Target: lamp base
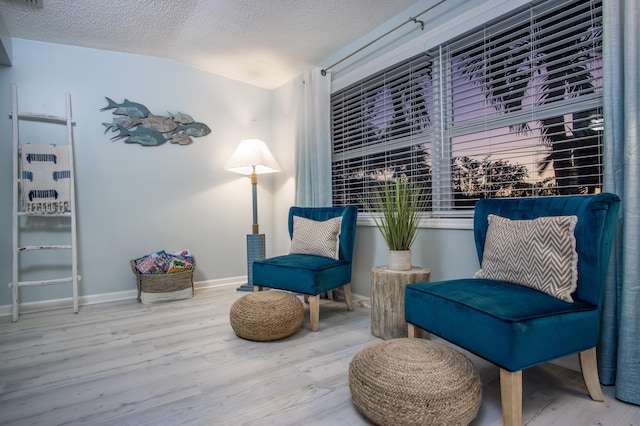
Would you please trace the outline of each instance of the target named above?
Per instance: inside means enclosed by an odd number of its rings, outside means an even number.
[[[252,270],[253,262],[257,260],[261,260],[265,258],[265,234],[247,234],[247,274],[248,280],[247,284],[242,285],[236,289],[239,291],[254,291],[253,280],[253,272]]]
[[[240,286],[235,290],[240,291],[253,292],[254,290],[254,285],[244,284]]]

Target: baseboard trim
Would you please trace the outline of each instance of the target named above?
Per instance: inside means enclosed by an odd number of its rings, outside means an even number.
[[[79,297],[78,302],[80,306],[84,306],[135,299],[137,298],[137,289],[123,291],[104,293]],[[20,303],[19,310],[21,314],[61,309],[72,309],[73,303],[72,298],[64,298],[41,301]],[[239,277],[234,277],[194,282],[194,289],[212,288],[233,285],[240,285],[247,282],[247,276],[241,276]],[[12,305],[2,305],[0,308],[0,316],[12,316]]]

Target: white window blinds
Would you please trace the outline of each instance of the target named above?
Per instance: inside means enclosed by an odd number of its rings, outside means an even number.
[[[334,94],[332,98],[334,204],[362,204],[375,184],[381,180],[403,175],[432,187],[432,202],[428,207],[435,216],[466,216],[479,198],[493,197],[558,195],[597,192],[602,186],[602,20],[601,1],[551,1],[535,3],[423,54],[381,72]]]
[[[383,181],[399,176],[410,178],[415,184],[429,185],[431,173],[431,164],[429,149],[431,139],[433,100],[431,77],[431,61],[429,55],[423,54],[374,75],[333,95],[332,94],[333,195],[334,205],[355,204],[361,207],[368,202],[372,190]]]

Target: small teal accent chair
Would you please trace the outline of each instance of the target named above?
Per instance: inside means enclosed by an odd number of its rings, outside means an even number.
[[[303,254],[288,254],[253,262],[253,279],[254,291],[260,291],[265,287],[290,291],[303,294],[305,299],[309,304],[311,331],[317,331],[319,326],[319,303],[320,295],[342,286],[348,310],[353,310],[350,287],[352,271],[352,261],[354,250],[357,216],[358,211],[356,206],[336,207],[295,207],[290,207],[288,223],[290,237],[293,238],[293,217],[298,216],[317,221],[324,221],[335,217],[342,216],[341,227],[339,238],[339,259],[335,260],[327,257]]]
[[[620,201],[615,194],[602,193],[597,195],[498,199],[484,199],[477,202],[474,214],[474,236],[478,257],[482,266],[489,213],[515,220],[533,219],[544,216],[561,216],[576,215],[578,219],[574,232],[578,257],[578,286],[573,295],[574,303],[569,303],[533,289],[503,281],[483,279],[459,279],[429,283],[420,283],[407,286],[405,292],[405,317],[409,325],[409,337],[420,337],[425,329],[499,366],[500,372],[503,424],[519,426],[522,422],[522,370],[569,355],[578,354],[586,387],[593,400],[604,401],[599,381],[595,349],[600,337],[601,309],[612,242]]]

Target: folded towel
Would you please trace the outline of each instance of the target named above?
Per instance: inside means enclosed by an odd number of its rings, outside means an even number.
[[[68,145],[22,144],[21,149],[21,193],[24,206],[24,211],[28,214],[57,214],[70,211],[71,205],[71,179]]]

